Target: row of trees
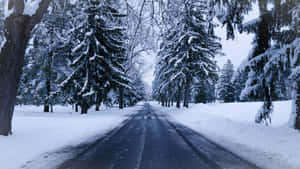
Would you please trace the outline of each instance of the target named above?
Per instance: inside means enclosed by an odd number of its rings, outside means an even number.
[[[44,111],[49,112],[54,104],[62,104],[67,103],[81,106],[81,112],[86,114],[89,107],[95,104],[97,110],[102,102],[108,105],[119,104],[120,108],[134,104],[145,97],[144,83],[141,78],[142,74],[137,59],[146,49],[139,37],[145,37],[143,27],[142,16],[130,3],[116,0],[80,0],[76,1],[68,0],[55,0],[27,1],[8,0],[7,3],[1,5],[0,20],[0,93],[0,135],[11,135],[11,125],[15,103],[26,104],[44,105]]]
[[[255,120],[258,123],[270,124],[271,120],[271,115],[273,108],[272,101],[283,97],[287,98],[292,95],[293,101],[293,106],[291,118],[291,126],[300,129],[300,58],[299,48],[300,40],[300,2],[292,0],[259,0],[255,1],[251,0],[240,1],[236,0],[213,0],[209,1],[193,0],[179,0],[175,1],[167,1],[165,10],[162,15],[164,25],[163,37],[156,67],[153,96],[164,104],[176,99],[178,108],[183,94],[184,106],[188,108],[188,102],[191,101],[190,96],[191,91],[198,87],[197,83],[201,82],[207,85],[215,84],[216,77],[216,66],[213,60],[213,56],[218,53],[219,45],[216,38],[213,34],[213,18],[216,17],[227,30],[227,39],[234,39],[235,31],[254,33],[253,48],[250,52],[246,61],[235,73],[231,70],[232,65],[228,64],[222,71],[229,71],[226,73],[221,73],[218,88],[218,95],[223,101],[246,100],[263,100],[264,104],[259,111]],[[248,23],[243,23],[244,16],[258,3],[259,11],[259,17]],[[286,83],[293,84],[287,86],[291,89],[285,89]],[[234,76],[233,81],[229,76]]]
[[[243,67],[244,69],[243,64],[236,70],[234,70],[234,66],[229,59],[224,65],[219,74],[219,79],[217,85],[217,99],[225,102],[229,102],[252,101],[263,101],[264,99],[262,92],[263,89],[261,87],[256,90],[256,94],[248,95],[244,95],[246,84],[247,83],[249,70],[242,69]],[[275,89],[275,93],[274,91],[271,96],[272,100],[287,100],[291,99],[291,86],[289,80],[282,78],[275,82],[274,83]]]
[[[165,28],[162,33],[162,41],[160,45],[160,50],[158,55],[158,59],[155,71],[155,79],[153,83],[153,94],[154,98],[162,102],[163,105],[167,104],[171,101],[176,100],[176,105],[179,109],[182,96],[183,98],[183,106],[188,107],[189,106],[191,90],[195,90],[203,84],[206,85],[213,84],[217,79],[217,69],[216,62],[213,60],[216,54],[220,52],[221,46],[218,39],[213,32],[213,24],[210,18],[210,14],[208,10],[207,1],[187,1],[177,0],[168,2],[163,17],[163,21]]]
[[[79,1],[75,4],[65,0],[57,0],[50,3],[51,9],[43,18],[41,22],[33,31],[29,43],[25,57],[25,62],[17,99],[17,103],[22,104],[27,104],[44,105],[44,112],[53,111],[52,106],[55,104],[60,104],[67,103],[76,105],[76,112],[81,106],[81,113],[85,114],[91,105],[96,105],[96,110],[99,111],[99,107],[103,102],[107,105],[119,104],[119,108],[126,106],[133,105],[145,97],[144,84],[141,78],[141,72],[137,70],[137,67],[129,62],[133,62],[129,54],[129,45],[127,21],[127,15],[120,13],[122,9],[118,9],[120,3],[116,1]]]
[[[292,90],[294,100],[292,116],[291,117],[291,125],[299,130],[300,126],[300,108],[299,99],[300,91],[299,86],[300,80],[299,75],[300,55],[299,50],[300,2],[292,0],[283,1],[279,0],[270,1],[258,0],[259,12],[259,17],[250,22],[243,24],[236,22],[232,24],[228,24],[228,21],[224,20],[227,25],[235,25],[242,31],[254,33],[255,37],[253,43],[253,48],[249,54],[246,64],[241,69],[248,72],[248,76],[245,88],[242,92],[241,97],[254,96],[258,96],[263,97],[264,103],[262,107],[259,111],[255,120],[258,123],[263,123],[267,124],[271,122],[271,114],[273,109],[272,100],[272,95],[277,92],[277,84],[284,80],[282,79],[289,80],[292,85]],[[245,9],[250,10],[253,3],[252,1],[245,1],[248,3],[244,3],[237,1],[232,1],[236,5],[237,9]],[[237,16],[246,14],[248,12],[241,12],[235,8],[232,13],[230,11],[228,16]],[[225,3],[225,6],[230,6],[233,4]]]
[[[248,77],[248,72],[245,71],[239,68],[240,69],[235,70],[233,65],[230,60],[227,60],[222,69],[218,73],[217,81],[210,83],[204,80],[199,80],[194,82],[190,93],[191,97],[190,98],[190,102],[197,103],[206,103],[215,102],[216,100],[227,103],[234,102],[259,101],[264,101],[264,96],[263,98],[260,91],[257,95],[244,96],[242,93],[244,90]],[[282,80],[276,82],[275,85],[276,86],[275,91],[271,96],[273,101],[282,100],[289,100],[292,98],[291,93],[291,87],[289,80],[285,79],[280,79]],[[174,98],[167,101],[167,103],[161,102],[164,106],[175,105],[172,103],[176,100]],[[259,90],[262,91],[261,87]],[[181,100],[182,102],[182,95]]]

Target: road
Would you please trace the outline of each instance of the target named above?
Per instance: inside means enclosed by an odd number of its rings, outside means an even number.
[[[258,169],[256,166],[239,157],[210,141],[201,135],[188,128],[174,122],[169,121],[166,115],[154,111],[149,104],[145,104],[143,108],[136,114],[131,116],[127,122],[123,126],[113,130],[105,139],[101,139],[94,143],[85,151],[76,157],[63,163],[58,169]]]

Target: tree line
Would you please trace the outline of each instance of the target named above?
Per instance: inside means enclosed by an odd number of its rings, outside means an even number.
[[[0,135],[11,135],[13,113],[15,104],[24,104],[43,105],[45,112],[53,111],[53,106],[57,104],[73,104],[76,108],[81,107],[81,114],[86,114],[91,106],[95,106],[97,112],[101,104],[109,106],[118,104],[120,109],[126,106],[131,106],[145,98],[145,85],[140,68],[143,63],[140,60],[141,53],[151,49],[145,45],[146,33],[150,30],[144,30],[143,15],[138,15],[139,11],[126,1],[110,0],[80,0],[76,1],[68,0],[42,0],[34,7],[35,1],[21,1],[9,0],[0,6],[0,37],[1,41],[0,50]],[[28,7],[35,9],[28,11]],[[9,13],[3,11],[11,11]]]
[[[184,107],[188,107],[188,103],[192,101],[195,102],[207,102],[217,98],[225,102],[242,101],[263,101],[263,105],[257,114],[255,122],[268,125],[271,121],[271,116],[273,109],[273,101],[293,98],[293,104],[290,122],[291,126],[300,130],[300,80],[299,76],[300,56],[299,50],[300,38],[300,5],[299,1],[289,0],[271,0],[273,1],[259,0],[255,1],[249,0],[244,1],[230,0],[213,0],[209,1],[193,0],[177,0],[175,1],[167,1],[163,6],[163,11],[161,16],[163,25],[162,33],[162,38],[155,71],[155,80],[153,83],[153,97],[164,105],[170,106],[173,101],[176,101],[176,105],[179,109],[182,100]],[[220,22],[226,28],[227,34],[227,39],[234,39],[236,31],[248,33],[253,33],[255,37],[252,44],[252,48],[245,62],[234,73],[231,62],[226,64],[218,76],[216,63],[214,58],[219,52],[221,47],[213,29],[216,25],[214,18]],[[244,23],[244,18],[253,8],[257,1],[259,12],[259,17],[254,19],[250,22]]]
[[[156,32],[151,29],[140,29],[156,24],[160,34],[160,43],[153,85],[153,97],[168,105],[174,100],[179,108],[182,99],[184,107],[188,107],[191,100],[191,93],[198,93],[198,98],[207,93],[208,98],[213,100],[213,94],[204,92],[201,87],[213,92],[218,79],[218,70],[214,57],[222,52],[219,39],[214,32],[216,18],[226,29],[228,39],[234,39],[235,31],[254,33],[255,37],[247,61],[239,67],[238,72],[244,74],[247,80],[244,86],[240,86],[241,98],[262,98],[264,103],[255,120],[258,123],[270,123],[274,94],[278,92],[278,84],[288,81],[291,85],[290,94],[293,100],[293,105],[291,119],[291,126],[300,130],[300,58],[299,54],[300,40],[300,6],[298,1],[292,0],[212,0],[208,1],[200,0],[160,0],[142,1],[140,10],[135,11],[126,0],[122,8],[121,1],[113,0],[80,0],[76,1],[62,0],[41,0],[34,13],[27,13],[24,7],[34,1],[7,0],[5,11],[9,11],[8,15],[0,17],[1,36],[0,53],[0,135],[7,135],[11,134],[12,117],[16,101],[23,103],[30,101],[45,105],[46,112],[54,103],[65,102],[82,106],[83,113],[87,112],[88,107],[106,102],[111,103],[114,99],[121,107],[135,101],[130,98],[140,98],[136,90],[144,88],[139,85],[141,74],[137,73],[139,69],[138,65],[134,62],[136,56],[150,47],[149,43],[155,39],[145,38]],[[252,10],[257,3],[259,8],[259,17],[248,23],[243,22],[245,15]],[[146,19],[139,17],[146,14],[150,17]],[[18,90],[19,85],[28,86]],[[23,71],[29,76],[22,76]],[[24,99],[25,94],[31,99]],[[38,59],[38,65],[33,61]],[[23,69],[24,59],[26,65]],[[35,58],[40,53],[41,57]],[[39,96],[38,92],[44,93]]]
[[[121,13],[114,3],[95,1],[79,1],[75,5],[65,0],[63,5],[59,1],[55,1],[50,4],[53,8],[43,18],[40,24],[34,29],[29,42],[25,56],[25,64],[17,98],[17,104],[25,104],[44,105],[44,112],[52,111],[52,105],[66,103],[75,105],[77,112],[80,105],[81,113],[85,114],[91,105],[96,105],[96,111],[99,111],[99,107],[103,102],[107,105],[119,104],[119,108],[133,105],[145,97],[144,84],[141,78],[141,74],[136,67],[128,67],[129,62],[126,19],[126,15]]]

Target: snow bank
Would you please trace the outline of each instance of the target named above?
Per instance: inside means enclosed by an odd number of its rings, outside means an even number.
[[[58,150],[67,146],[74,146],[94,140],[120,124],[126,117],[125,115],[136,112],[139,106],[122,110],[115,108],[103,110],[99,112],[92,112],[86,115],[82,115],[73,112],[71,107],[55,106],[54,109],[55,113],[42,113],[42,107],[28,106],[16,106],[15,115],[13,121],[13,135],[8,137],[0,136],[0,169],[14,169],[19,168],[27,162],[37,158],[46,153]]]
[[[235,153],[265,169],[300,169],[300,163],[299,159],[300,155],[300,143],[299,145],[300,136],[299,132],[288,127],[287,126],[291,109],[291,101],[287,101],[283,102],[274,102],[274,112],[272,116],[273,120],[272,125],[268,127],[263,125],[259,125],[254,123],[255,114],[262,104],[258,102],[254,103],[211,104],[206,105],[202,104],[191,105],[191,108],[187,109],[165,108],[160,107],[158,104],[152,103],[152,104],[157,110],[168,113],[172,119],[177,121],[201,133],[205,136]]]

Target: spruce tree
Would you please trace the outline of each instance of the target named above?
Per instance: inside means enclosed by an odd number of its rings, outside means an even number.
[[[215,101],[216,100],[215,93],[215,83],[217,82],[213,81],[213,82],[205,80],[200,80],[199,82],[195,82],[195,84],[193,86],[193,98],[195,103],[210,103]]]
[[[293,25],[293,9],[296,9],[300,2],[292,1],[287,1],[283,2],[277,1],[271,2],[263,1],[259,1],[260,18],[255,21],[245,25],[244,29],[250,32],[255,32],[256,37],[254,40],[254,47],[248,58],[248,66],[250,70],[245,90],[241,94],[246,95],[250,93],[261,93],[264,99],[264,103],[257,115],[255,120],[258,124],[262,122],[266,124],[271,123],[271,115],[273,108],[272,100],[277,97],[275,93],[277,91],[278,84],[282,82],[283,79],[287,79],[293,67],[293,58],[297,58],[297,52],[295,53],[289,54],[289,49],[293,49],[286,46],[294,46],[297,39],[297,30]],[[269,3],[273,3],[274,7],[269,10],[267,7]],[[289,25],[289,30],[282,30],[281,28]],[[282,57],[290,58],[288,59],[282,59]],[[256,89],[262,89],[261,92]],[[271,44],[271,39],[274,42]]]
[[[224,65],[221,71],[220,78],[219,76],[218,89],[218,97],[219,99],[224,101],[225,102],[234,102],[234,94],[235,90],[234,86],[232,82],[232,78],[234,73],[234,69],[233,65],[230,60],[227,60],[227,61]]]
[[[299,44],[299,1],[290,0],[284,1],[271,1],[259,0],[258,4],[260,15],[259,17],[245,24],[242,22],[245,14],[249,12],[254,4],[254,1],[241,1],[232,0],[228,1],[216,1],[219,6],[221,6],[221,10],[217,11],[219,19],[227,26],[228,38],[234,38],[234,28],[238,27],[240,31],[245,31],[255,33],[255,38],[253,44],[253,48],[248,57],[248,63],[244,67],[249,69],[248,78],[245,89],[241,92],[241,97],[244,98],[255,95],[259,98],[263,98],[264,102],[256,117],[255,121],[258,123],[262,123],[269,124],[271,121],[271,115],[273,108],[272,100],[276,91],[276,86],[283,76],[285,80],[289,80],[287,78],[295,80],[289,83],[293,84],[292,93],[297,93],[298,75],[294,76],[298,71],[297,67],[299,66],[299,52],[298,48]],[[300,108],[296,109],[300,104],[297,104],[298,97],[294,95],[294,101],[291,118],[292,126],[296,128],[300,128],[300,120],[297,120]],[[267,7],[272,4],[271,8]]]
[[[218,53],[221,48],[218,38],[214,35],[213,31],[209,31],[206,25],[208,24],[207,15],[207,3],[204,1],[195,1],[191,0],[182,2],[183,8],[179,8],[175,15],[179,14],[173,23],[172,27],[168,27],[165,33],[166,41],[162,43],[161,52],[161,67],[157,71],[167,79],[160,82],[161,86],[167,89],[177,87],[178,99],[181,94],[181,89],[184,89],[183,93],[184,107],[188,107],[190,100],[190,92],[194,79],[214,79],[217,77],[216,70],[216,62],[213,60],[216,53]],[[162,94],[162,100],[166,100],[170,94],[166,89]],[[174,13],[171,12],[169,17],[174,19]]]
[[[248,76],[248,72],[246,70],[239,68],[234,72],[234,74],[232,78],[232,82],[234,90],[234,100],[238,102],[243,101],[248,101],[251,100],[247,97],[248,98],[242,98],[240,97],[243,89],[245,88],[245,86]]]
[[[74,94],[72,100],[77,100],[82,109],[82,114],[87,113],[88,108],[95,103],[95,97],[105,98],[107,93],[112,90],[119,91],[120,98],[119,103],[121,109],[123,106],[123,88],[130,88],[128,84],[130,81],[126,76],[124,72],[124,64],[127,58],[125,54],[124,39],[125,38],[121,20],[124,15],[120,14],[117,9],[113,8],[109,2],[105,1],[104,2],[96,0],[97,1],[91,0],[82,2],[83,4],[82,14],[85,16],[83,22],[79,28],[79,37],[77,44],[72,51],[74,58],[71,66],[73,70],[72,74],[63,82],[62,87],[65,88],[72,88],[73,86],[77,86],[76,90],[81,89],[78,93]]]

